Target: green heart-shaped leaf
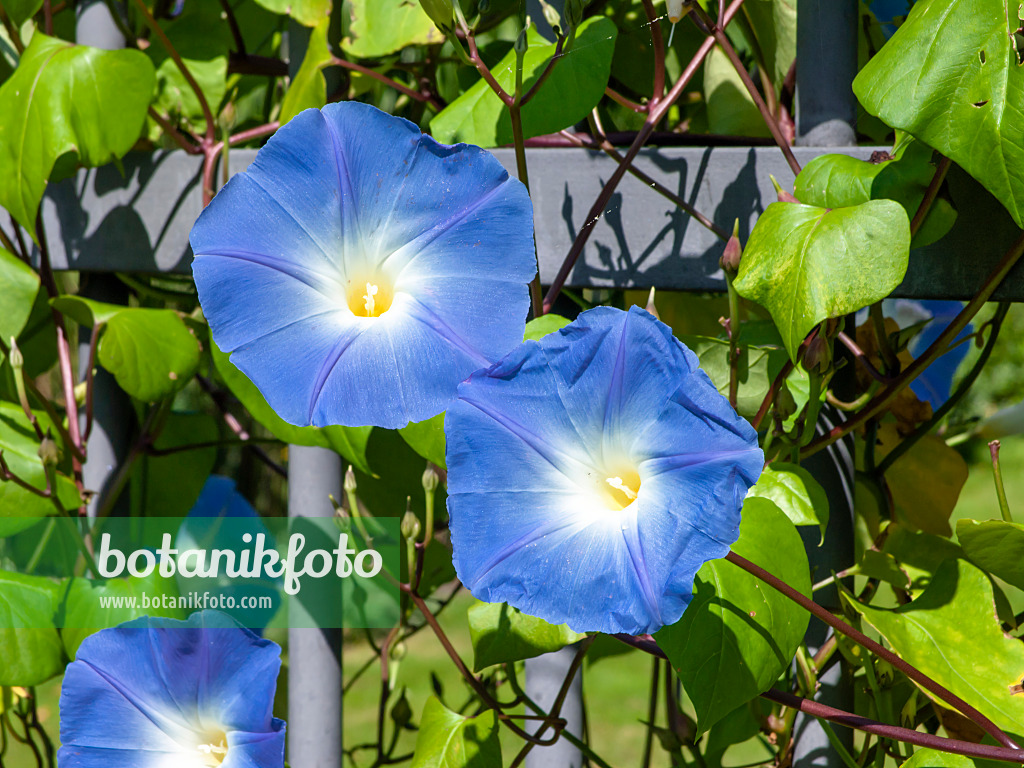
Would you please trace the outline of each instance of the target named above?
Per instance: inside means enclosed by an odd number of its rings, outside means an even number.
[[[808,333],[823,320],[848,314],[887,296],[903,279],[908,265],[910,238],[909,220],[903,206],[891,200],[874,200],[852,207],[830,209],[790,203],[772,203],[759,218],[744,251],[735,287],[739,294],[764,306],[775,321],[790,355],[795,361],[799,346]]]
[[[704,732],[722,718],[772,685],[789,665],[805,634],[810,614],[739,567],[722,559],[706,563],[696,575],[694,597],[678,623],[660,630],[655,637],[679,676],[694,705],[699,731]],[[748,498],[743,505],[740,538],[731,549],[777,576],[804,594],[810,595],[809,565],[801,538],[786,515],[768,499]]]
[[[431,696],[426,703],[421,720],[411,768],[501,768],[501,750],[497,720],[493,711],[489,709],[475,717],[465,717],[448,709],[435,697]]]
[[[58,606],[58,584],[47,579],[0,570],[0,685],[32,686],[41,683],[59,673],[63,667],[63,649],[54,621]]]
[[[346,53],[361,58],[377,58],[396,52],[409,45],[418,44],[430,44],[443,42],[444,38],[420,6],[419,1],[401,0],[350,0],[351,23],[349,27],[350,36],[342,40],[342,46]]]
[[[468,615],[470,635],[474,651],[474,671],[479,671],[490,665],[536,657],[542,654],[558,650],[586,636],[575,632],[566,625],[553,625],[539,618],[531,616],[503,603],[486,603],[478,602],[469,608]]]
[[[1016,0],[921,0],[915,4],[906,21],[876,56],[860,71],[852,86],[864,109],[892,126],[911,134],[959,164],[1005,205],[1019,226],[1024,226],[1024,178],[1019,171],[1024,163],[1024,74],[1013,33],[1021,26],[1020,3]]]
[[[35,237],[35,218],[44,190],[59,157],[72,153],[85,166],[100,166],[128,152],[140,135],[154,87],[154,68],[144,53],[133,50],[107,51],[73,44],[35,32],[14,73],[0,88],[0,176],[0,205]]]

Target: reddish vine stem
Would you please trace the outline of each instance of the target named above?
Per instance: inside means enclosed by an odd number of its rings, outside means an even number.
[[[82,440],[87,444],[93,425],[94,403],[94,385],[95,377],[94,372],[99,338],[101,334],[101,327],[94,327],[90,340],[89,351],[85,373],[86,381],[85,416],[85,423]]]
[[[713,22],[706,14],[699,5],[693,4],[693,13],[699,22],[704,25],[709,33],[713,35],[720,48],[726,54],[758,109],[764,121],[795,175],[799,175],[801,168],[793,153],[788,141],[782,133],[777,120],[768,107],[734,48],[721,27]]]
[[[336,57],[332,57],[331,64],[362,74],[378,81],[417,101],[429,103],[437,111],[443,110],[443,105],[435,99],[433,95],[420,92],[406,86],[385,75],[365,66]]]
[[[1020,750],[1017,744],[987,717],[949,690],[904,660],[796,590],[764,569],[734,552],[730,552],[725,559],[763,581],[840,633],[845,635],[855,642],[891,664],[924,688],[934,694],[977,724],[1003,746],[1011,750]],[[1019,751],[1020,761],[1024,763],[1024,751]]]
[[[520,102],[520,106],[525,106],[536,94],[550,76],[559,60],[564,56],[563,49],[566,37],[560,36],[556,45],[555,51],[552,57],[548,62],[544,70],[538,79],[523,96]]]
[[[937,165],[935,173],[913,218],[910,225],[911,237],[917,234],[924,222],[937,196],[942,184],[945,179],[951,165],[951,160],[947,157],[943,156]]]
[[[936,736],[901,727],[888,725],[775,689],[771,689],[761,694],[763,698],[818,718],[824,719],[853,729],[860,730],[882,737],[940,751],[958,754],[973,758],[990,759],[1014,763],[1024,763],[1024,751],[1003,747],[998,747]]]
[[[643,0],[643,4],[651,32],[652,46],[654,53],[653,99],[659,100],[664,97],[665,87],[665,47],[661,27],[658,21],[659,17],[655,10],[652,0]]]
[[[811,715],[832,721],[857,730],[861,730],[888,738],[951,753],[1024,764],[1024,750],[1006,747],[997,747],[935,736],[904,728],[889,725],[774,689],[759,694],[764,698]],[[636,637],[625,635],[613,635],[618,639],[628,645],[658,658],[668,660],[667,655],[649,635]]]
[[[605,88],[605,95],[612,100],[624,107],[639,114],[646,113],[648,109],[647,105],[642,105],[629,99],[613,89],[610,86]]]
[[[169,120],[158,113],[157,113],[151,105],[148,109],[149,116],[159,125],[166,135],[174,141],[178,146],[189,154],[194,155],[202,154],[201,148],[187,138],[171,124]]]
[[[77,403],[75,396],[75,378],[70,355],[70,344],[63,316],[57,309],[51,309],[57,336],[58,366],[65,402],[65,409],[68,425],[69,449],[72,454],[72,470],[76,487],[80,494],[85,491],[82,479],[82,465],[86,452],[79,427]],[[37,214],[36,223],[40,257],[40,278],[50,299],[55,299],[60,295],[53,273],[40,210]],[[78,512],[84,516],[86,508],[84,504]]]
[[[544,300],[544,311],[549,312],[599,219],[602,215],[615,190],[633,161],[657,125],[688,85],[715,44],[714,36],[708,36],[664,99],[655,98],[650,102],[648,116],[624,157],[605,185],[589,212]],[[724,17],[723,24],[727,24],[741,7],[744,0],[733,0]]]
[[[901,390],[920,375],[933,361],[946,352],[949,345],[989,299],[1006,276],[1024,254],[1024,232],[986,278],[981,289],[933,343],[860,411],[845,422],[808,444],[800,454],[805,458],[829,446],[847,434],[859,428],[880,413],[894,400]]]
[[[400,584],[401,589],[408,594],[410,598],[424,617],[436,636],[462,676],[485,705],[500,715],[503,714],[499,703],[493,699],[478,678],[468,669],[435,617],[423,599],[413,591],[409,584]],[[538,739],[504,717],[498,717],[514,734],[527,741],[535,743],[540,746],[546,746],[554,743],[558,738],[558,734],[552,739],[546,740]]]
[[[513,96],[507,93],[502,86],[498,83],[493,74],[481,58],[476,42],[475,37],[472,33],[467,32],[466,37],[470,52],[470,59],[488,85],[506,106],[510,106],[514,100]]]
[[[759,429],[762,422],[766,415],[783,383],[789,375],[794,370],[794,363],[788,359],[776,377],[751,423],[755,430]]]
[[[9,467],[3,456],[3,451],[0,449],[0,481],[7,482],[13,482],[20,487],[35,495],[49,500],[55,497],[52,490],[49,477],[49,473],[45,473],[46,483],[44,489],[40,489],[15,474]]]
[[[212,143],[216,130],[216,124],[209,104],[201,88],[175,48],[148,8],[143,0],[135,0],[135,4],[145,20],[147,25],[158,38],[170,57],[184,77],[190,88],[195,94],[202,110],[206,126],[206,139]]]
[[[273,134],[277,131],[280,126],[279,120],[239,132],[229,137],[229,145],[232,146],[252,140]],[[220,146],[216,150],[220,152]]]
[[[872,378],[884,384],[890,383],[892,379],[878,370],[870,360],[861,347],[851,338],[846,333],[841,331],[838,335],[838,339],[850,352]]]

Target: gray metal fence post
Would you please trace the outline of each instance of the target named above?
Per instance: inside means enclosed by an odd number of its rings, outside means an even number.
[[[127,452],[133,418],[130,400],[106,371],[101,369],[96,372],[93,385],[93,415],[92,430],[87,443],[87,460],[83,468],[83,483],[86,489],[97,492],[88,505],[88,516],[94,516],[105,495],[106,487]],[[79,3],[76,9],[76,41],[80,44],[111,50],[124,47],[125,40],[114,21],[106,4],[101,0],[94,0]],[[82,295],[95,300],[121,304],[126,302],[128,291],[114,276],[97,273],[85,276]],[[79,378],[84,381],[88,372],[91,329],[81,328],[79,343]],[[81,418],[81,427],[85,427],[85,413]]]
[[[850,87],[857,72],[857,36],[858,0],[798,0],[796,117],[798,142],[806,146],[827,147],[852,145],[856,143],[854,128],[857,116],[857,106]]]
[[[288,632],[288,761],[294,768],[339,768],[342,764],[342,697],[341,630],[291,627]],[[331,517],[334,511],[328,496],[340,498],[342,487],[342,469],[340,455],[323,448],[290,445],[288,457],[288,501],[290,517]]]
[[[341,768],[343,762],[342,729],[342,630],[290,627],[288,634],[288,763],[295,768]],[[342,458],[336,453],[324,448],[290,445],[288,455],[288,501],[290,517],[330,517],[335,513],[328,497],[342,498]],[[309,41],[309,30],[290,20],[288,27],[288,55],[290,76],[294,77],[300,65]]]
[[[852,83],[857,72],[858,0],[798,0],[797,71],[796,110],[798,143],[806,146],[836,147],[856,145],[857,104],[852,92]],[[854,466],[852,439],[839,441],[804,464],[826,491],[830,504],[830,518],[824,541],[818,547],[818,531],[802,529],[814,578],[820,579],[853,564],[854,550],[853,513]],[[795,720],[794,768],[838,768],[842,762],[817,720],[801,715]],[[815,699],[848,711],[853,709],[853,684],[840,663],[818,678],[821,686]],[[809,649],[814,653],[831,634],[824,625],[813,618],[806,637]],[[829,609],[840,609],[838,591],[834,586],[815,593],[815,599]],[[827,430],[842,419],[842,414],[827,407],[819,419],[818,432]],[[852,400],[852,395],[842,393],[842,387],[852,385],[854,374],[850,364],[832,382],[842,396]],[[852,747],[852,731],[836,728],[838,738],[848,749]]]

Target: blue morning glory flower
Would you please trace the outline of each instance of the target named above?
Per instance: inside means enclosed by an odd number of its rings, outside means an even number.
[[[276,768],[283,767],[285,723],[271,715],[280,661],[280,648],[271,641],[260,639],[219,613],[207,611],[194,614],[186,621],[145,617],[90,635],[82,643],[65,674],[60,697],[60,749],[57,760],[61,768]]]
[[[477,599],[508,603],[529,614],[581,631],[640,634],[677,622],[690,600],[695,574],[704,562],[724,556],[737,538],[742,500],[763,469],[763,455],[752,427],[738,416],[699,367],[696,356],[673,336],[669,328],[638,307],[625,312],[607,307],[590,310],[556,334],[525,343],[492,368],[477,372],[458,388],[458,399],[447,411],[446,424],[450,527],[457,575]]]
[[[447,407],[460,380],[501,358],[522,340],[529,301],[527,284],[535,272],[532,207],[524,186],[509,176],[493,155],[471,145],[440,145],[411,123],[360,103],[348,102],[302,112],[274,135],[246,171],[229,180],[192,228],[193,270],[202,306],[216,343],[253,382],[280,416],[292,424],[399,427],[437,415]]]

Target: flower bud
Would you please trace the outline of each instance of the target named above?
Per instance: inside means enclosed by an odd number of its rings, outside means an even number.
[[[403,537],[408,541],[414,541],[419,538],[422,528],[421,524],[415,513],[411,510],[407,510],[401,521],[400,530]]]
[[[402,728],[411,722],[413,714],[411,707],[403,690],[399,698],[392,708],[390,716],[397,727]]]
[[[59,461],[59,449],[57,444],[48,431],[47,434],[41,442],[37,454],[45,467],[53,467],[57,465]]]
[[[438,28],[443,32],[454,29],[454,12],[451,0],[420,0],[420,4],[425,13]],[[479,3],[482,7],[483,2]]]
[[[775,407],[778,417],[784,421],[797,412],[797,406],[794,398],[787,385],[783,384],[780,388],[775,398]]]
[[[739,222],[737,218],[735,222],[732,236],[728,240],[722,256],[720,260],[720,264],[724,271],[732,275],[737,274],[740,266],[740,262],[742,254],[742,248],[738,235]]]
[[[426,492],[431,493],[435,491],[439,483],[439,477],[433,465],[428,463],[427,467],[423,473],[421,480],[423,487]]]
[[[809,372],[816,369],[823,373],[826,371],[831,363],[831,347],[827,340],[817,334],[809,343],[802,360],[803,368]]]
[[[346,471],[344,479],[343,488],[346,493],[354,493],[357,489],[357,483],[353,467],[350,464]]]
[[[686,4],[685,0],[666,0],[667,14],[671,23],[674,24],[678,23],[685,15],[684,7]]]
[[[24,364],[24,358],[16,341],[16,339],[13,335],[9,340],[9,345],[10,349],[9,356],[9,361],[16,375],[20,375],[20,370]]]
[[[545,0],[539,0],[545,20],[552,28],[557,30],[561,23],[561,17],[558,11]]]
[[[514,49],[517,56],[523,56],[527,52],[528,44],[527,31],[529,27],[529,19],[523,29],[522,29],[517,38],[514,45]]]
[[[799,203],[800,201],[791,193],[784,190],[772,174],[770,178],[775,189],[777,196],[779,202],[792,203]]]

